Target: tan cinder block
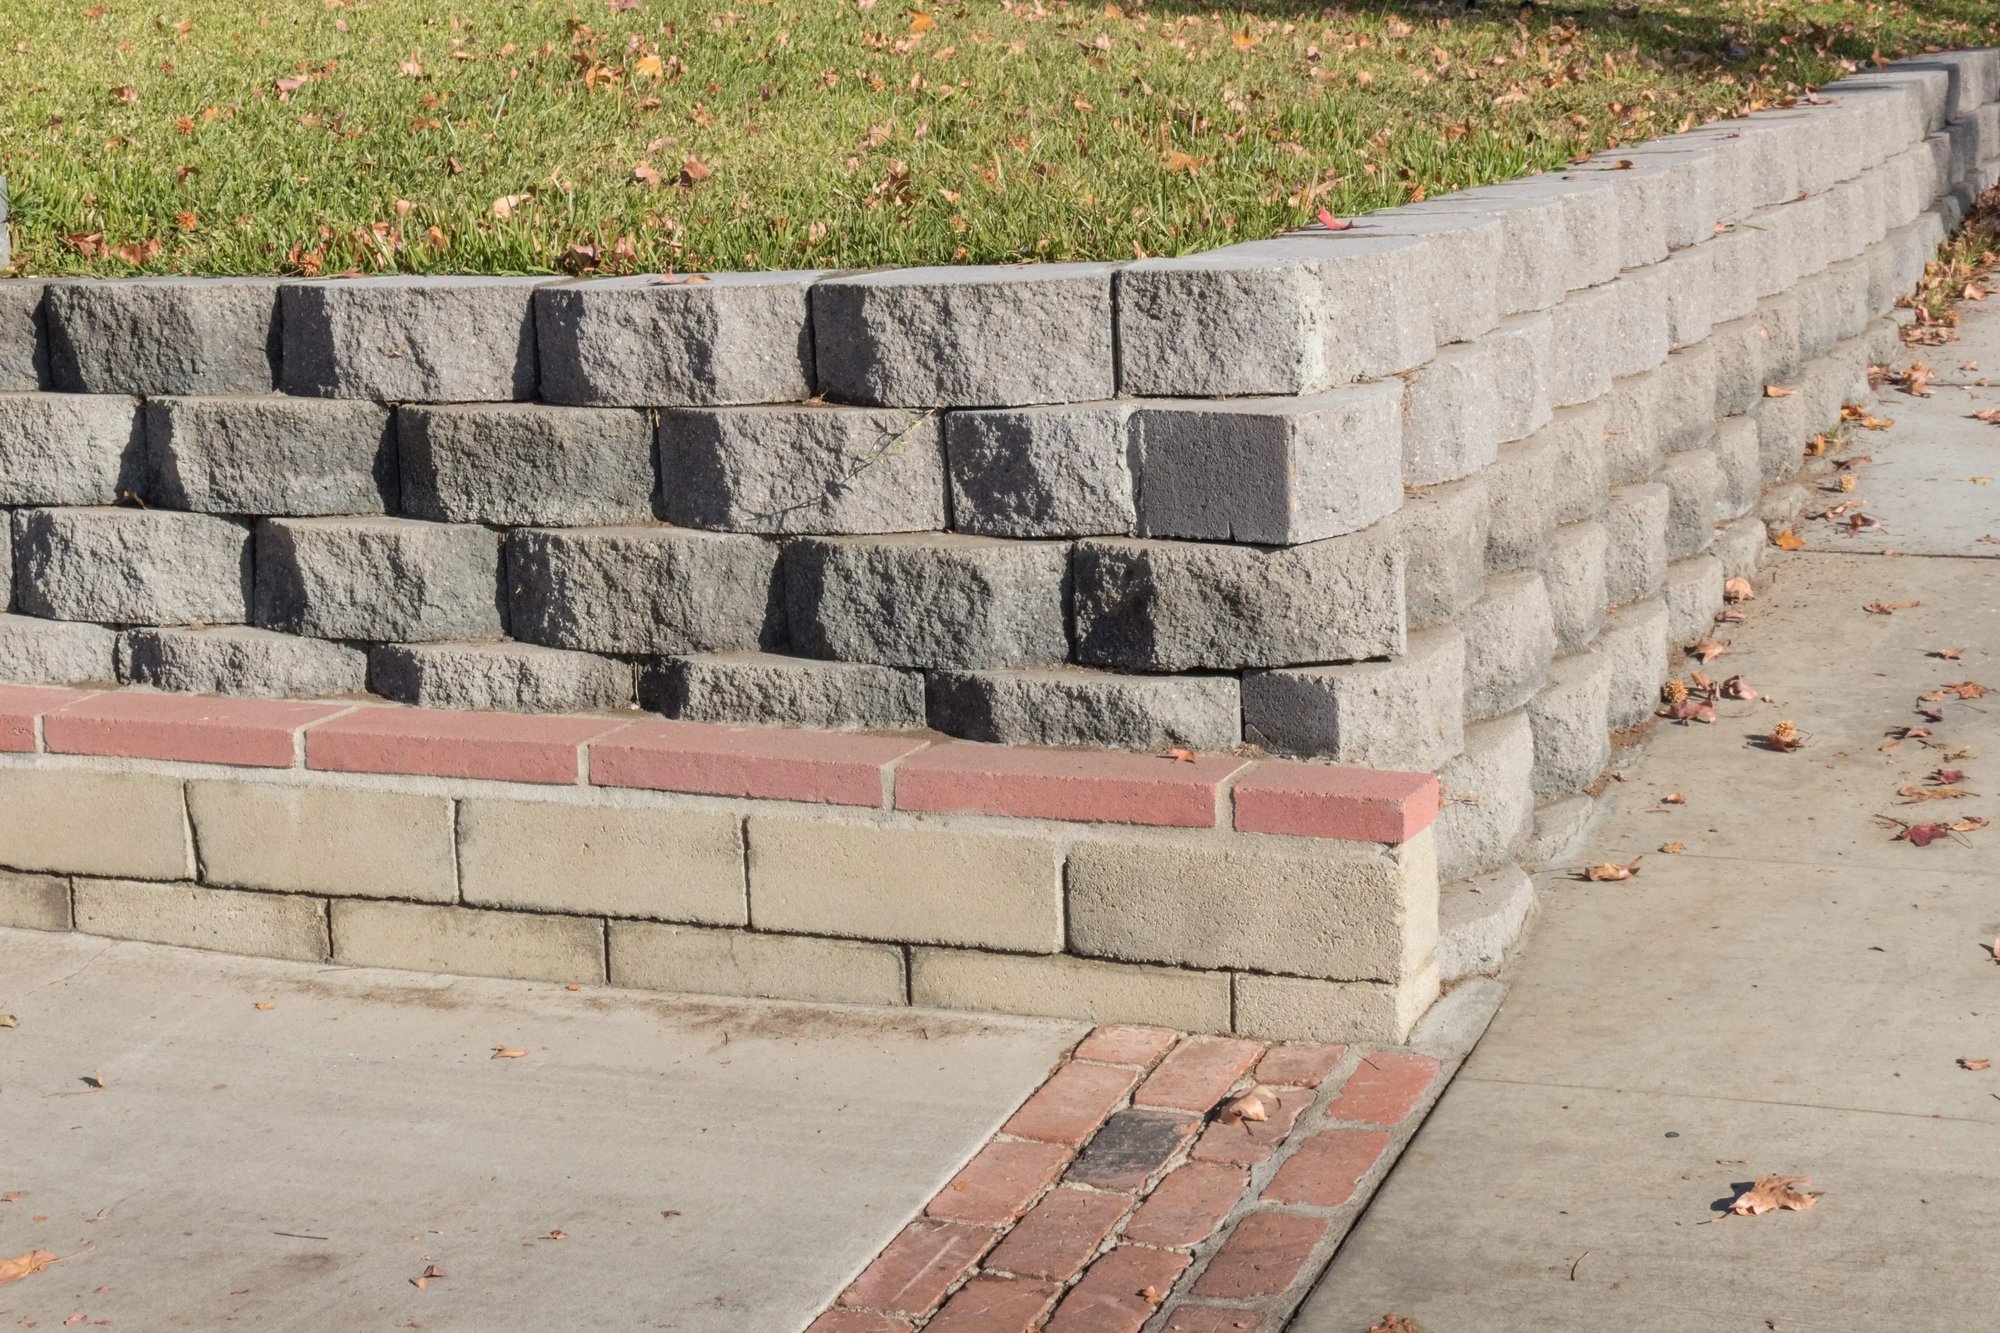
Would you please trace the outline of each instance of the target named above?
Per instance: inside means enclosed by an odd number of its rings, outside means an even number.
[[[1068,872],[1071,951],[1088,956],[1219,969],[1237,968],[1338,980],[1396,980],[1431,958],[1437,941],[1437,881],[1429,830],[1400,847],[1221,833],[1145,833],[1079,842],[1070,853]]]
[[[187,798],[204,883],[335,896],[389,897],[451,902],[457,899],[453,857],[451,803],[447,797],[245,781],[191,781]]]
[[[842,822],[824,817],[772,817],[751,817],[747,822],[751,919],[760,928],[790,932],[1053,953],[1063,948],[1060,844],[1044,835],[1009,836],[965,831],[949,820],[914,827]]]
[[[612,985],[715,995],[748,996],[816,1002],[903,1005],[906,999],[902,951],[891,945],[613,920],[609,925],[609,980]]]
[[[194,885],[80,878],[74,881],[75,929],[88,934],[296,961],[324,961],[328,956],[327,919],[323,900],[256,893]]]
[[[35,767],[0,769],[0,864],[18,870],[157,880],[185,880],[193,875],[193,865],[180,780],[147,774],[87,771],[40,765]]]
[[[0,872],[0,927],[54,931],[68,931],[72,925],[69,881],[65,878]]]
[[[740,816],[724,813],[467,799],[459,807],[459,853],[463,901],[473,904],[729,925],[747,924],[748,913]]]
[[[562,982],[603,981],[603,922],[593,919],[359,900],[336,900],[331,904],[334,961],[357,965]]]
[[[1240,974],[1235,978],[1235,1032],[1270,1040],[1403,1042],[1439,993],[1438,970],[1434,960],[1399,983],[1341,982]]]
[[[911,1000],[919,1006],[1063,1017],[1103,1023],[1138,1022],[1197,1032],[1227,1032],[1231,1021],[1230,977],[1226,974],[1097,962],[1067,957],[1028,957],[942,949],[917,949],[912,957]]]

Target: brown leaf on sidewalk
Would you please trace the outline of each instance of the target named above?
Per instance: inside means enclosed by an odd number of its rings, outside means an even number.
[[[1594,882],[1612,882],[1628,880],[1639,872],[1642,858],[1635,858],[1632,862],[1623,864],[1605,862],[1590,867],[1581,874],[1583,879]]]
[[[420,1289],[426,1286],[430,1279],[447,1277],[446,1273],[434,1264],[427,1266],[423,1272],[417,1276],[409,1279],[410,1284]]]
[[[1727,651],[1730,644],[1729,640],[1705,639],[1689,647],[1684,651],[1704,664]]]
[[[40,1272],[58,1261],[53,1253],[39,1248],[13,1258],[0,1260],[0,1284],[15,1281]]]
[[[1682,723],[1697,722],[1713,725],[1717,716],[1712,705],[1692,698],[1685,698],[1665,710],[1665,716],[1674,721]]]
[[[1961,660],[1966,649],[1936,649],[1929,652],[1927,656],[1944,660]]]
[[[527,1054],[526,1050],[504,1046],[497,1046],[492,1048],[493,1052],[491,1059],[513,1059],[524,1058]]]
[[[1805,737],[1793,722],[1781,719],[1767,738],[1767,743],[1770,748],[1783,752],[1790,752],[1801,748],[1805,742]]]
[[[1917,601],[1893,602],[1878,602],[1867,603],[1863,608],[1866,613],[1888,616],[1900,610],[1916,608],[1922,604]]]
[[[1789,528],[1784,530],[1771,539],[1772,544],[1783,550],[1790,551],[1798,551],[1803,549],[1805,544],[1803,538]]]
[[[1987,694],[1987,687],[1970,681],[1948,684],[1942,687],[1943,692],[1955,696],[1961,700],[1970,700],[1982,698]]]
[[[1977,1059],[1961,1058],[1956,1062],[1960,1067],[1966,1070],[1975,1072],[1984,1071],[1991,1067],[1991,1061],[1987,1059]]]
[[[1773,384],[1764,385],[1764,397],[1775,399],[1793,396],[1799,391],[1794,388],[1788,388]]]
[[[1927,781],[1937,784],[1947,786],[1963,782],[1967,776],[1963,770],[1939,768],[1927,775]]]
[[[1738,576],[1726,580],[1723,591],[1725,600],[1731,602],[1739,602],[1753,600],[1756,596],[1754,588],[1749,579]]]
[[[1810,1177],[1766,1175],[1758,1178],[1751,1189],[1744,1191],[1729,1205],[1728,1213],[1740,1216],[1754,1216],[1776,1210],[1791,1210],[1802,1211],[1811,1209],[1823,1192],[1805,1192],[1794,1187],[1811,1184]]]
[[[8,1013],[0,1013],[0,1028],[18,1028],[18,1020],[15,1015]]]
[[[1662,844],[1658,850],[1663,854],[1676,855],[1685,853],[1686,849],[1685,844],[1677,841]]]
[[[1731,676],[1724,681],[1720,688],[1722,697],[1733,700],[1754,701],[1760,697],[1759,692],[1740,676]]]
[[[1911,804],[1932,800],[1960,799],[1974,794],[1953,786],[1906,786],[1899,789],[1897,794],[1904,798],[1902,804]]]
[[[1675,805],[1682,805],[1686,803],[1686,799],[1683,793],[1677,791],[1668,794],[1661,798],[1662,804]]]
[[[1371,1326],[1367,1333],[1423,1333],[1423,1331],[1414,1321],[1389,1312],[1383,1316],[1381,1321]]]

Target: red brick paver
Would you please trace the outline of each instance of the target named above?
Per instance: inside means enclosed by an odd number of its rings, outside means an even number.
[[[1235,828],[1242,832],[1272,833],[1396,844],[1405,843],[1437,818],[1441,793],[1436,775],[1386,771],[1299,762],[1269,761],[1261,763],[1235,783]]]
[[[1198,1305],[1184,1305],[1168,1317],[1163,1333],[1263,1333],[1269,1326],[1261,1313],[1216,1306]]]
[[[1003,1133],[1077,1148],[1090,1137],[1133,1088],[1140,1076],[1136,1069],[1073,1063],[1064,1064],[1003,1126]]]
[[[1330,1224],[1324,1218],[1266,1210],[1245,1216],[1196,1282],[1195,1293],[1232,1300],[1275,1295],[1293,1283]]]
[[[834,1309],[823,1314],[810,1325],[805,1333],[911,1333],[913,1325],[907,1320],[860,1310]]]
[[[1174,1111],[1128,1109],[1113,1115],[1080,1154],[1067,1173],[1067,1180],[1105,1190],[1132,1193],[1143,1189],[1147,1181],[1164,1168],[1194,1134],[1201,1123],[1197,1117]]]
[[[1104,751],[1077,751],[958,743],[935,746],[901,764],[895,775],[895,807],[911,811],[950,811],[1077,821],[1214,828],[1218,822],[1220,795],[1227,781],[1249,762],[1236,756],[1213,756],[1186,762],[1156,756]]]
[[[1174,1282],[1190,1263],[1186,1255],[1122,1245],[1099,1258],[1067,1295],[1046,1327],[1047,1333],[1136,1333],[1171,1290]]]
[[[1076,1059],[1149,1068],[1173,1046],[1178,1034],[1169,1030],[1127,1025],[1108,1025],[1097,1028],[1079,1044],[1074,1054]]]
[[[1359,1180],[1368,1173],[1390,1141],[1392,1135],[1382,1130],[1335,1129],[1322,1132],[1305,1141],[1283,1165],[1261,1195],[1266,1201],[1334,1207],[1349,1201]]]
[[[982,1227],[918,1220],[907,1225],[839,1299],[842,1305],[918,1316],[931,1310],[994,1242],[994,1232]]]
[[[1057,1145],[1010,1140],[995,1140],[982,1149],[926,1207],[926,1216],[993,1227],[1012,1221],[1053,1181],[1070,1159],[1070,1150]]]
[[[986,1269],[1065,1282],[1083,1268],[1134,1202],[1130,1195],[1062,1187],[1049,1193],[1026,1214],[984,1262]]]
[[[1286,1044],[1272,1047],[1258,1063],[1255,1076],[1258,1083],[1279,1087],[1292,1086],[1317,1089],[1344,1056],[1348,1047],[1338,1044]]]
[[[926,1333],[1029,1333],[1059,1295],[1061,1287],[1051,1282],[982,1275],[973,1279],[957,1292],[926,1328]]]
[[[737,727],[696,722],[664,721],[636,723],[591,747],[589,769],[591,784],[751,798],[880,807],[887,801],[887,774],[897,761],[926,747],[921,739],[806,731],[775,727]]]
[[[1395,1125],[1413,1110],[1441,1069],[1439,1062],[1431,1057],[1402,1052],[1380,1052],[1365,1057],[1330,1105],[1327,1113],[1329,1120]]]
[[[388,773],[574,786],[581,780],[581,748],[588,742],[629,724],[617,719],[585,716],[536,716],[372,706],[362,707],[311,729],[306,738],[306,767],[317,770]]]
[[[1190,1162],[1166,1175],[1127,1225],[1124,1239],[1145,1244],[1176,1247],[1193,1245],[1209,1237],[1228,1215],[1247,1188],[1248,1174],[1243,1168],[1213,1163]]]
[[[0,751],[30,753],[37,749],[35,722],[53,710],[91,697],[93,692],[59,687],[0,686]]]
[[[264,767],[289,768],[297,762],[297,737],[302,728],[351,710],[351,704],[126,692],[110,692],[86,696],[43,716],[44,743],[49,752]]]
[[[1282,1091],[1265,1090],[1269,1095],[1258,1096],[1267,1118],[1260,1120],[1219,1117],[1208,1125],[1190,1154],[1197,1160],[1250,1166],[1266,1161],[1289,1135],[1298,1116],[1313,1103],[1314,1095],[1310,1090],[1299,1088]]]
[[[1171,1108],[1202,1112],[1212,1109],[1238,1080],[1251,1068],[1265,1048],[1258,1042],[1224,1037],[1190,1037],[1177,1046],[1134,1094],[1134,1105]]]

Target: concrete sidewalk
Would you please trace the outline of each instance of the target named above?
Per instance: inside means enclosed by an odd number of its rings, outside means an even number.
[[[0,1326],[153,1329],[529,1329],[796,1330],[806,1325],[1035,1088],[1087,1028],[1071,1023],[716,1000],[271,962],[66,935],[0,930],[0,1010],[19,1020],[0,1039],[0,1260],[43,1248],[64,1261],[0,1289]]]
[[[1430,1333],[1959,1330],[1988,1327],[2000,1265],[2000,976],[1991,951],[2000,921],[2000,699],[1918,698],[1964,680],[2000,687],[2000,562],[2000,466],[2000,428],[1969,417],[2000,397],[1974,385],[1919,399],[1891,392],[1874,408],[1894,429],[1857,433],[1845,452],[1872,455],[1853,493],[1885,527],[1850,538],[1809,520],[1807,551],[1766,565],[1747,623],[1718,628],[1732,647],[1702,670],[1718,679],[1740,673],[1765,697],[1720,705],[1716,726],[1658,724],[1641,760],[1613,783],[1579,860],[1540,877],[1544,911],[1502,1011],[1292,1325],[1300,1333],[1360,1333],[1391,1311]],[[1724,1217],[1725,1201],[1760,1174],[1806,1174],[1825,1195],[1812,1212]],[[2000,372],[2000,313],[1968,306],[1965,342],[1916,354],[1960,382],[1968,360]],[[1995,826],[1915,847],[1875,818],[1949,822],[1975,814]],[[1937,769],[1963,769],[1967,799],[1903,802]],[[1578,864],[1645,858],[1628,882],[1581,883]],[[1810,738],[1793,754],[1758,745],[1782,718]],[[1862,609],[1873,603],[1920,602],[1885,616]],[[1890,733],[1911,725],[1931,733],[1895,744]]]

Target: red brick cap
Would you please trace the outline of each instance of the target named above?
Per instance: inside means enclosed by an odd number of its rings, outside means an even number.
[[[358,708],[307,733],[306,767],[318,770],[385,773],[561,785],[579,783],[583,745],[629,724],[610,717],[503,714],[373,706]]]
[[[37,749],[35,723],[53,710],[93,696],[91,691],[54,687],[0,686],[0,752],[32,753]]]
[[[1222,786],[1248,762],[1235,756],[1197,757],[1190,763],[1162,756],[1111,751],[1047,749],[968,743],[938,745],[904,762],[896,771],[896,808],[924,812],[958,812],[1077,821],[1185,827],[1216,827]]]
[[[127,691],[91,694],[46,714],[43,721],[44,744],[49,752],[276,768],[295,766],[299,730],[351,710],[354,705]]]
[[[637,723],[590,747],[591,784],[738,797],[878,807],[886,804],[886,776],[896,762],[927,747],[923,739],[673,721]]]
[[[1435,820],[1439,811],[1440,789],[1436,775],[1285,761],[1261,762],[1234,785],[1235,828],[1240,831],[1399,844],[1410,840]]]

